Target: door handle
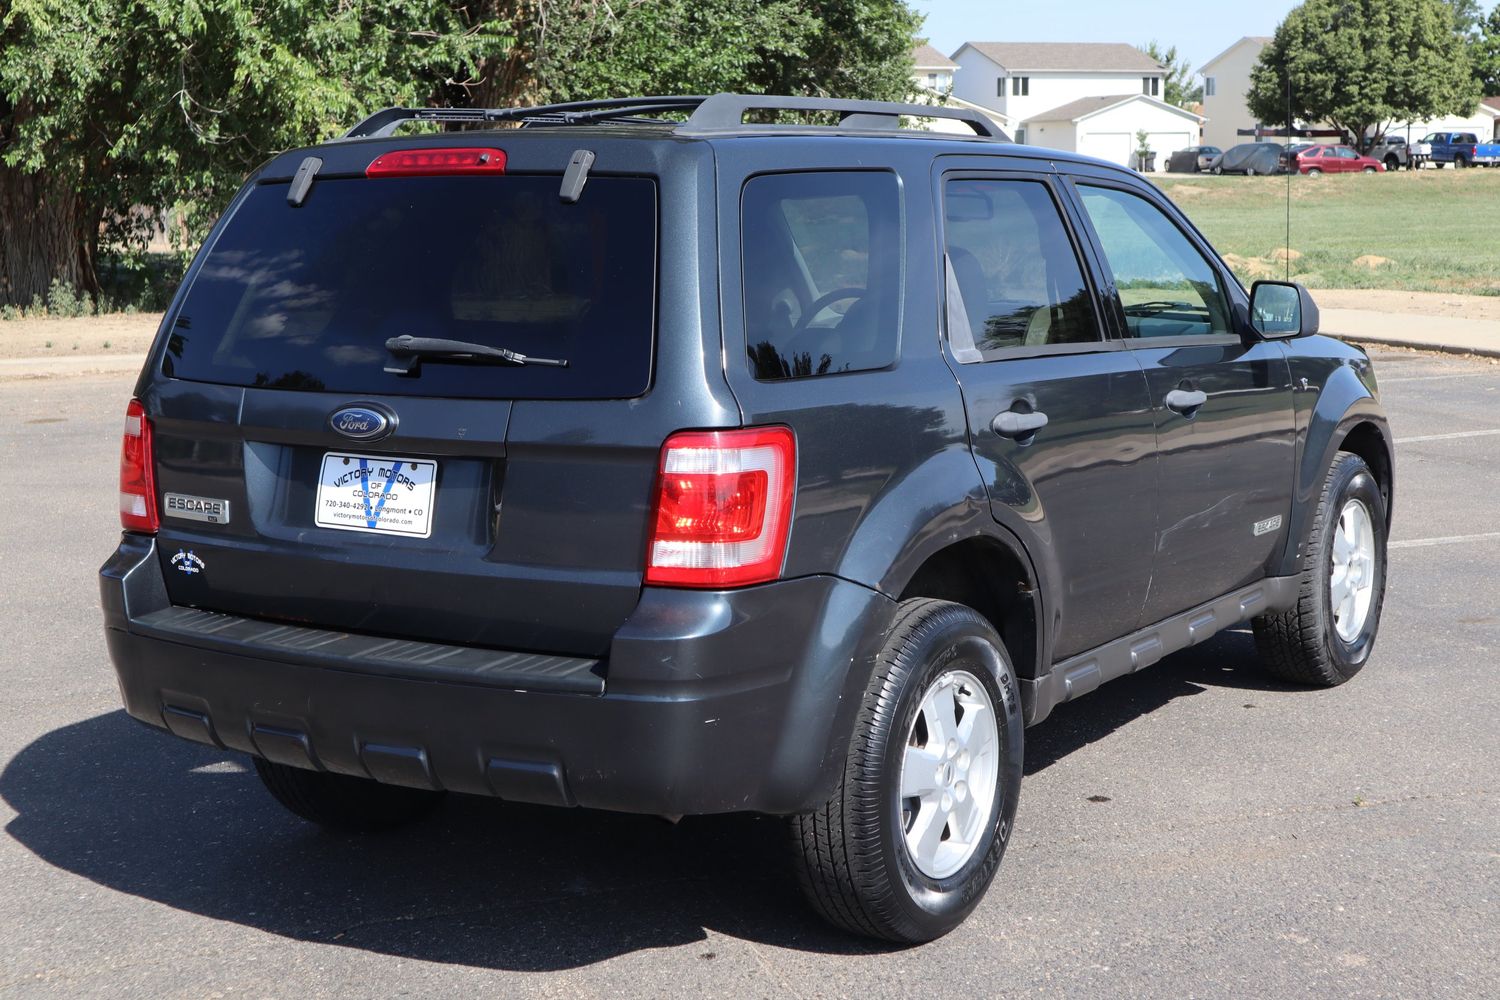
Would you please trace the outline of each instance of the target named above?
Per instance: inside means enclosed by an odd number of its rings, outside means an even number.
[[[1029,437],[1048,424],[1048,416],[1041,411],[1021,412],[1007,410],[996,415],[991,424],[992,430],[999,435],[1016,439]]]
[[[1165,396],[1164,402],[1169,409],[1184,415],[1190,415],[1206,403],[1208,397],[1206,393],[1200,390],[1194,390],[1174,389]]]

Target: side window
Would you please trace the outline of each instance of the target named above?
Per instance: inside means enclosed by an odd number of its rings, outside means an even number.
[[[1044,182],[1019,180],[956,179],[947,181],[944,194],[945,246],[949,267],[949,337],[960,360],[974,360],[973,351],[1096,342],[1101,336],[1081,267],[1053,197]]]
[[[757,380],[778,380],[884,368],[893,363],[897,352],[901,270],[900,190],[894,174],[883,172],[807,172],[757,176],[746,182],[742,197],[742,277],[744,318],[750,367]]]
[[[1339,147],[1337,151],[1338,157],[1344,159],[1354,159],[1358,158],[1358,154],[1353,150],[1346,147]]]
[[[1117,189],[1082,185],[1077,187],[1113,276],[1124,311],[1130,336],[1140,338],[1225,334],[1233,332],[1227,295],[1215,270],[1168,216],[1147,199]]]

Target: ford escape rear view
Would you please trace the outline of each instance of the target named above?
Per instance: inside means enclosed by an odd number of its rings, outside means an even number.
[[[1338,685],[1369,661],[1381,613],[1395,461],[1371,366],[1363,352],[1318,334],[1318,309],[1300,286],[1262,281],[1247,293],[1183,215],[1138,175],[1095,160],[1012,144],[985,119],[957,109],[719,94],[496,110],[388,109],[335,141],[275,156],[249,178],[191,264],[127,406],[119,483],[123,537],[100,575],[108,644],[129,714],[181,737],[250,754],[267,789],[293,813],[334,828],[381,829],[423,814],[447,792],[673,816],[752,810],[787,817],[804,889],[816,910],[846,930],[897,941],[928,941],[962,922],[993,880],[1016,822],[1025,730],[1062,703],[1232,626],[1251,621],[1268,670],[1307,685]],[[904,130],[903,115],[964,121],[973,137]],[[474,127],[399,135],[410,121]]]

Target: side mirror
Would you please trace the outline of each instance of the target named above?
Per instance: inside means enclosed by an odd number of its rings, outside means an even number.
[[[1252,286],[1250,308],[1251,323],[1257,333],[1264,339],[1282,339],[1319,333],[1320,320],[1319,310],[1307,289],[1296,283],[1272,281],[1257,281]]]

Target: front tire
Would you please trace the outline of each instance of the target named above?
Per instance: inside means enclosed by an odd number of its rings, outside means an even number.
[[[298,768],[254,757],[255,770],[268,791],[283,807],[303,819],[338,832],[371,832],[390,829],[412,822],[430,813],[442,800],[442,792],[382,784],[370,779],[328,772]]]
[[[901,603],[861,703],[841,780],[830,799],[814,812],[792,818],[792,830],[802,888],[813,908],[831,923],[853,933],[901,943],[919,943],[941,937],[962,922],[980,901],[999,867],[1013,824],[1022,775],[1023,723],[1015,676],[999,636],[983,617],[963,605],[927,599]]]
[[[1327,687],[1339,685],[1354,677],[1369,659],[1377,634],[1386,580],[1386,506],[1370,467],[1357,455],[1339,451],[1325,479],[1306,550],[1296,606],[1285,612],[1255,618],[1252,625],[1264,668],[1273,675],[1292,682]]]

